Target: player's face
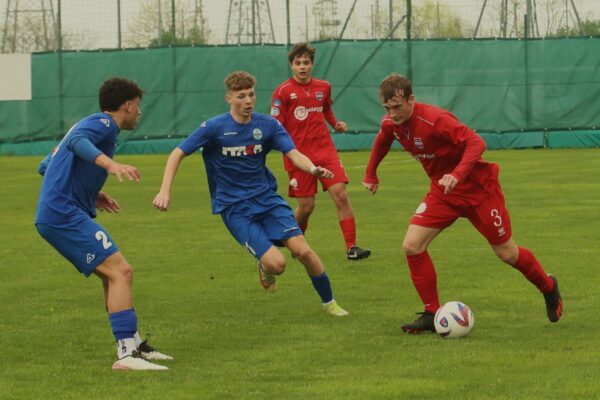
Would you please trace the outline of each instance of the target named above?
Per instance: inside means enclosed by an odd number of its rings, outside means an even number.
[[[126,130],[131,130],[135,129],[138,123],[141,113],[140,102],[140,98],[135,98],[124,103],[123,108],[125,112],[125,116],[122,122],[121,129]]]
[[[294,79],[301,83],[308,83],[311,78],[311,73],[313,66],[311,59],[306,55],[302,55],[295,57],[290,65],[292,70]]]
[[[249,89],[247,89],[236,91],[229,91],[226,96],[226,101],[230,104],[232,116],[239,122],[245,122],[250,121],[256,100],[254,87]]]
[[[390,116],[395,125],[400,125],[404,123],[409,120],[412,115],[414,107],[414,96],[411,94],[407,100],[404,96],[395,96],[390,99],[386,101],[382,99],[382,104],[384,109]]]

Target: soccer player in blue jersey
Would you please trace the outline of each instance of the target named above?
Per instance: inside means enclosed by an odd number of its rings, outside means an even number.
[[[164,360],[173,358],[157,351],[140,338],[137,328],[137,319],[132,302],[132,268],[122,255],[114,241],[104,228],[94,221],[96,209],[113,213],[120,211],[119,203],[101,190],[109,174],[115,175],[120,180],[140,181],[139,170],[132,166],[118,163],[112,160],[120,130],[131,130],[135,128],[141,115],[140,104],[143,92],[134,82],[120,78],[113,78],[104,82],[99,91],[99,104],[101,112],[93,114],[77,122],[68,132],[56,148],[40,163],[39,172],[44,176],[38,203],[35,224],[39,234],[86,277],[94,273],[103,281],[105,304],[116,341],[118,359],[111,367],[116,370],[165,370],[169,368],[147,360]]]
[[[286,266],[285,256],[274,245],[284,245],[304,265],[317,292],[321,298],[326,313],[335,316],[349,315],[334,300],[330,282],[319,257],[308,245],[294,217],[292,209],[276,191],[276,180],[265,164],[267,154],[273,149],[279,150],[287,156],[298,169],[319,177],[330,178],[334,175],[327,169],[316,166],[305,156],[296,149],[289,135],[279,122],[270,116],[253,112],[256,99],[254,87],[257,80],[249,73],[237,71],[230,74],[225,78],[226,99],[230,106],[230,111],[209,119],[175,148],[168,158],[161,187],[153,202],[154,206],[161,211],[166,211],[169,205],[171,188],[179,165],[183,158],[201,148],[207,174],[213,214],[220,214],[227,228],[235,239],[258,260],[258,267],[261,284],[268,292],[277,289],[275,276],[283,273]]]

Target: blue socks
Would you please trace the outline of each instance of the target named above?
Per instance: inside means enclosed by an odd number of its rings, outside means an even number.
[[[129,309],[109,314],[109,317],[113,333],[117,341],[121,339],[128,338],[132,338],[137,330],[137,318],[134,309]]]
[[[317,292],[321,298],[324,304],[331,302],[333,299],[333,295],[331,286],[330,281],[325,271],[322,275],[316,276],[310,276],[313,285]]]

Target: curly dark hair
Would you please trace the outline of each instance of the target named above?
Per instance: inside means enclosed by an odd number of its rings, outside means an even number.
[[[99,90],[99,106],[101,111],[117,111],[121,105],[128,101],[138,98],[142,99],[144,92],[137,84],[130,80],[118,77],[114,77],[105,81]]]

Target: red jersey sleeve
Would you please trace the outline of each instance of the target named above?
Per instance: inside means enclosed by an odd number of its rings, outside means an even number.
[[[384,117],[379,131],[375,139],[367,166],[364,181],[366,183],[372,183],[374,184],[379,183],[377,175],[377,169],[379,164],[388,153],[394,141],[393,126],[390,120]]]
[[[331,91],[331,87],[329,84],[327,88],[326,98],[324,102],[323,108],[323,112],[325,119],[330,125],[330,126],[334,128],[337,123],[337,120],[334,114],[331,105],[332,107]]]
[[[465,148],[461,160],[454,169],[451,174],[460,182],[468,175],[479,160],[486,149],[485,142],[473,131],[465,125],[460,122],[455,116],[450,113],[443,113],[435,124],[436,131],[440,133],[450,140],[455,145],[464,144]]]

